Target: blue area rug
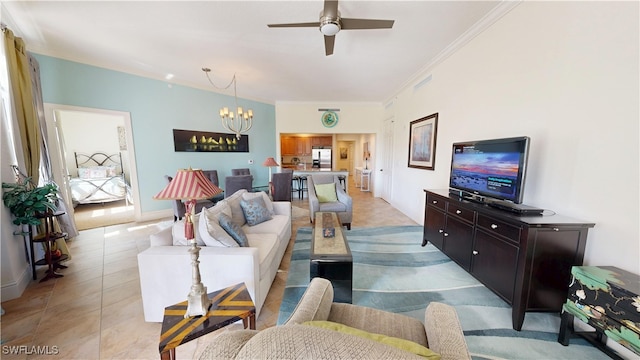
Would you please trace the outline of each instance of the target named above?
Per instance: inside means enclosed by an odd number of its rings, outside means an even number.
[[[565,347],[557,342],[560,316],[554,313],[526,313],[522,331],[512,330],[510,306],[432,245],[421,247],[423,228],[419,226],[395,226],[391,227],[363,228],[345,231],[354,260],[353,279],[353,304],[371,307],[407,315],[423,321],[425,308],[432,300],[455,306],[473,359],[581,359],[581,360],[609,358],[583,339],[572,339],[570,346]],[[277,324],[281,324],[289,317],[309,282],[309,256],[311,236],[311,228],[300,228],[297,232],[286,285]]]

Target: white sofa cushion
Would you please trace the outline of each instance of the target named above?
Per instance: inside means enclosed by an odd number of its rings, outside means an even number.
[[[260,267],[260,279],[262,279],[269,273],[270,267],[269,265],[274,262],[278,247],[277,244],[278,239],[275,233],[265,233],[263,234],[246,234],[250,246],[258,249]]]
[[[243,194],[247,193],[247,189],[240,189],[233,194],[221,201],[227,203],[231,210],[231,217],[232,221],[242,227],[246,222],[242,209],[240,205],[240,200],[242,200]]]
[[[186,246],[191,245],[186,238],[185,233],[185,218],[175,222],[172,226],[172,230],[173,246]],[[193,221],[196,243],[200,246],[204,246],[205,244],[204,240],[200,234],[200,231],[198,231],[199,221],[199,216],[194,216]]]
[[[238,247],[238,243],[220,226],[219,221],[220,215],[224,213],[224,214],[231,217],[231,210],[229,206],[226,202],[220,201],[214,207],[202,210],[200,218],[200,225],[198,229],[199,235],[207,246]]]
[[[283,215],[274,215],[271,220],[264,222],[254,226],[250,226],[246,225],[242,227],[243,231],[247,234],[274,234],[281,239],[285,238],[285,233],[291,229],[287,226],[290,220],[289,216]],[[287,239],[283,241],[289,241],[288,237]]]

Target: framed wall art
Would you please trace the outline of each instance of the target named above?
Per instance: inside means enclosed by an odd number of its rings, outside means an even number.
[[[438,113],[410,122],[409,147],[408,167],[430,170],[434,170],[435,164]]]
[[[186,130],[173,129],[174,143],[174,148],[176,152],[249,152],[249,144],[248,135],[242,135],[238,140],[234,134]]]

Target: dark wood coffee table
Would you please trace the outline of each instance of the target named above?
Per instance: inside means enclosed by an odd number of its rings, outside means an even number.
[[[161,360],[176,360],[175,349],[180,345],[236,322],[242,319],[244,327],[255,330],[255,306],[244,283],[240,283],[208,294],[212,302],[207,315],[184,318],[187,308],[187,300],[165,308],[159,347],[160,356]]]
[[[336,213],[332,212],[316,212],[312,236],[310,258],[310,278],[321,277],[331,281],[334,289],[334,302],[352,303],[352,285],[353,263],[352,255],[346,238],[342,230],[342,226]],[[323,237],[329,218],[335,235],[332,237]],[[323,218],[324,214],[328,215],[323,222]]]

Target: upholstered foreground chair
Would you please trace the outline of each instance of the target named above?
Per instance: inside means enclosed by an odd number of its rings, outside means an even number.
[[[252,191],[252,183],[253,179],[251,175],[238,175],[236,176],[229,176],[225,177],[225,198],[231,196],[237,191],[241,189],[245,189],[248,191]]]
[[[282,172],[280,173],[276,173],[272,175],[271,188],[271,194],[274,201],[287,201],[291,202],[292,198],[292,182],[293,172]]]
[[[174,215],[174,221],[180,220],[184,217],[186,210],[185,205],[182,200],[174,200],[171,202]],[[196,215],[204,208],[208,208],[214,205],[214,202],[209,200],[205,199],[203,200],[197,200],[195,209],[194,210]],[[167,185],[174,178],[168,175],[164,175],[165,179],[167,180]]]
[[[440,355],[441,360],[466,360],[471,359],[455,309],[443,303],[431,302],[426,308],[424,322],[404,315],[356,305],[333,302],[333,287],[327,279],[313,278],[295,309],[285,324],[260,331],[252,330],[238,330],[224,332],[213,338],[209,344],[201,354],[199,359],[392,359],[421,358],[406,350],[408,346],[413,352],[419,349],[427,354],[431,351]],[[332,329],[322,328],[305,324],[310,321],[329,321]],[[371,337],[391,337],[396,339],[385,338],[382,342],[372,340]],[[353,328],[360,335],[352,335],[354,331],[347,333],[345,327]],[[404,350],[398,348],[400,342],[404,342]]]
[[[339,180],[337,175],[319,174],[314,174],[307,177],[310,217],[310,221],[313,222],[315,218],[315,212],[321,211],[324,212],[336,212],[343,226],[347,226],[348,231],[351,229],[352,215],[352,198],[348,195],[340,184]],[[337,201],[324,202],[319,200],[315,186],[323,184],[330,184],[335,183],[335,190],[337,198]]]

